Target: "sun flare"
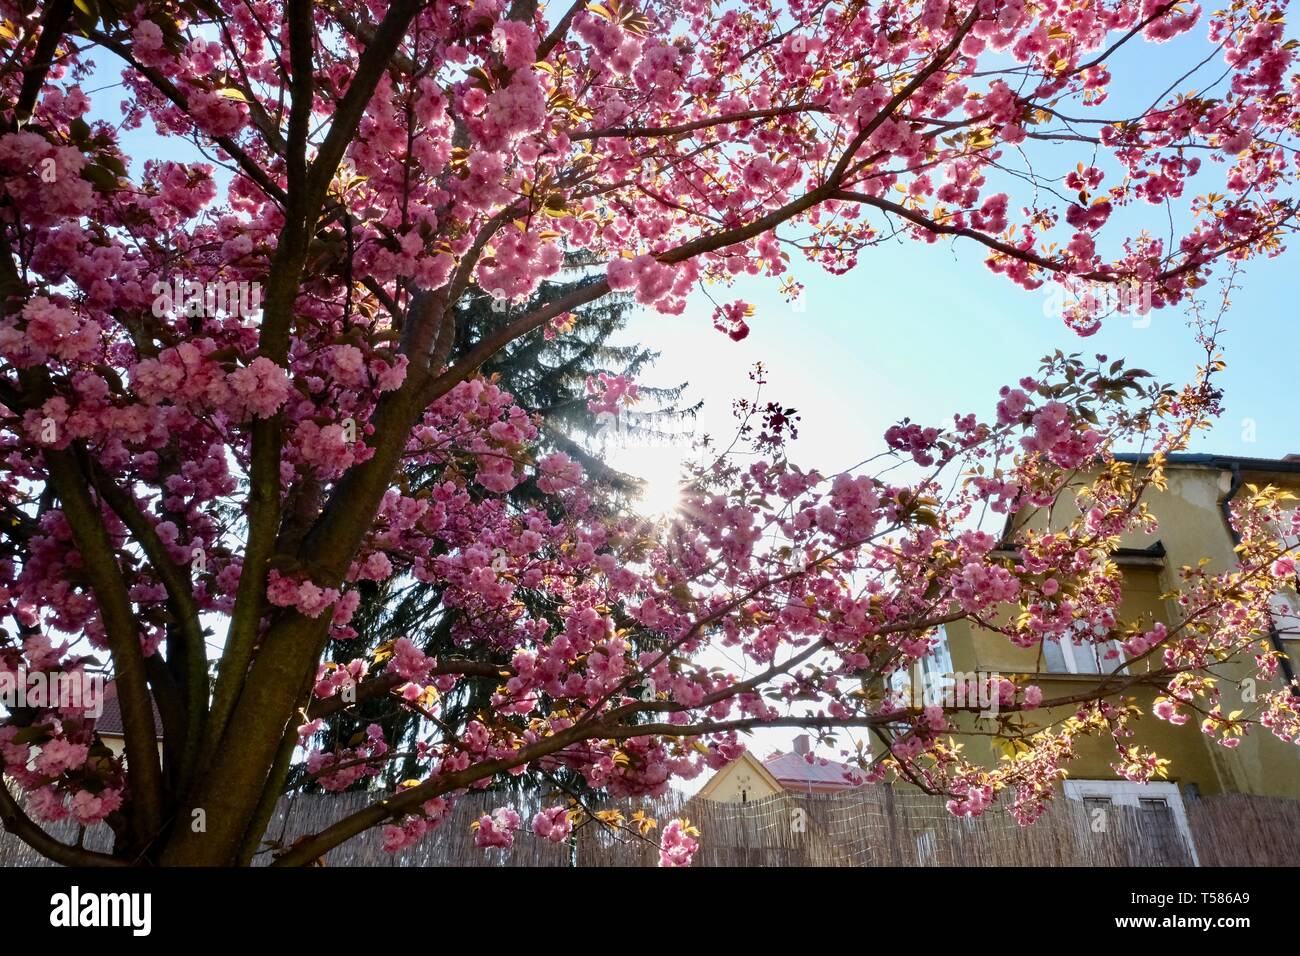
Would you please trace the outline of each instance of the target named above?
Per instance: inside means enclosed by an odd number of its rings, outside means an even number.
[[[627,449],[617,456],[613,466],[641,480],[642,486],[634,504],[635,509],[644,516],[652,518],[669,517],[680,507],[682,494],[682,461],[679,453],[671,449],[656,448],[652,449]]]

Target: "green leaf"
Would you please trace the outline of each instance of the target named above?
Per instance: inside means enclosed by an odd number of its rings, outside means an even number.
[[[87,164],[81,171],[81,175],[104,191],[114,191],[118,186],[118,178],[113,172],[101,165],[95,164]]]
[[[95,29],[99,21],[99,7],[98,0],[74,0],[74,7],[73,16],[79,28],[83,34],[87,34]]]
[[[32,725],[19,731],[10,740],[16,744],[37,744],[49,739],[52,728],[51,724]]]
[[[111,154],[101,154],[98,162],[119,177],[125,177],[127,174],[127,168],[125,164],[118,156]]]

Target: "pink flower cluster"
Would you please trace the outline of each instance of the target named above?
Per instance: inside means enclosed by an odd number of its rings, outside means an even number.
[[[635,403],[638,399],[637,384],[625,375],[610,375],[603,372],[594,377],[588,376],[586,383],[587,392],[590,397],[587,404],[589,409],[596,414],[618,414],[623,406]]]
[[[564,452],[552,452],[537,463],[537,488],[545,494],[557,494],[578,487],[584,479],[584,473],[580,465]]]
[[[750,330],[746,320],[750,315],[752,310],[748,303],[741,300],[737,300],[728,304],[717,307],[713,314],[713,324],[716,329],[725,333],[734,341],[741,341],[747,338]]]
[[[307,769],[315,778],[317,783],[326,791],[340,791],[345,790],[364,778],[377,776],[382,772],[384,764],[382,759],[389,749],[381,727],[376,724],[370,724],[362,741],[355,747],[344,748],[331,753],[315,750],[308,755],[306,763]]]
[[[533,832],[540,837],[555,843],[563,843],[568,837],[572,831],[572,823],[568,811],[563,807],[555,807],[538,812],[534,817],[532,823]]]
[[[387,852],[394,853],[417,843],[442,824],[450,815],[453,804],[449,798],[437,797],[425,802],[421,807],[421,813],[409,815],[398,824],[385,825],[382,832],[382,847]]]
[[[660,307],[660,311],[670,312],[681,311],[680,299],[688,292],[696,277],[696,271],[688,266],[674,266],[660,262],[655,256],[645,253],[631,259],[623,258],[613,259],[606,268],[610,289],[614,291],[634,291],[636,300],[643,305]],[[680,303],[675,305],[666,301],[672,297]]]
[[[485,814],[478,820],[475,830],[475,845],[480,848],[509,848],[513,845],[514,837],[520,822],[519,814],[514,809],[502,807],[489,814]]]
[[[270,603],[278,607],[292,607],[310,617],[316,618],[327,608],[339,600],[339,591],[334,588],[321,588],[308,579],[282,575],[278,570],[272,569],[268,576],[267,598]]]
[[[1038,452],[1045,455],[1056,465],[1063,468],[1075,468],[1092,459],[1102,441],[1102,434],[1094,428],[1086,427],[1080,428],[1073,420],[1069,407],[1061,402],[1049,402],[1036,411],[1031,418],[1035,432],[1021,439],[1021,445],[1027,452]]]
[[[689,824],[685,821],[676,818],[666,825],[661,835],[659,861],[660,867],[689,867],[699,846],[698,842],[691,837]]]

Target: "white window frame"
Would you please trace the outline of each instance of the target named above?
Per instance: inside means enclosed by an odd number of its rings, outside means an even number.
[[[951,678],[954,672],[948,639],[945,628],[942,624],[937,626],[937,634],[938,640],[933,650],[924,657],[912,662],[907,669],[894,671],[889,677],[889,687],[893,692],[907,694],[912,687],[915,668],[919,663],[923,678]]]
[[[1114,805],[1140,809],[1142,799],[1162,799],[1170,809],[1175,825],[1189,852],[1194,866],[1200,866],[1187,818],[1182,793],[1177,784],[1166,782],[1135,783],[1130,781],[1067,779],[1064,783],[1064,792],[1067,799],[1082,801],[1088,798],[1106,798]]]
[[[1286,640],[1300,640],[1300,583],[1294,577],[1273,594],[1270,599],[1273,628]],[[1300,542],[1300,537],[1280,534],[1282,544],[1289,549],[1295,549]]]
[[[1270,598],[1270,611],[1274,630],[1285,640],[1300,640],[1300,600],[1294,595],[1285,591],[1277,591]]]
[[[1045,641],[1043,653],[1043,673],[1060,674],[1105,675],[1114,672],[1127,674],[1123,645],[1114,640],[1098,643],[1076,639],[1075,635],[1068,635],[1053,643],[1059,649],[1065,670],[1054,669],[1048,655]],[[1096,659],[1095,667],[1090,660],[1083,659],[1085,647]],[[1117,653],[1117,658],[1108,658],[1104,656],[1112,649]]]
[[[1273,628],[1284,640],[1300,640],[1300,579],[1295,578],[1283,585],[1270,597],[1270,609]],[[1295,549],[1300,543],[1300,536],[1287,535],[1274,523],[1274,530],[1283,546],[1288,549]]]

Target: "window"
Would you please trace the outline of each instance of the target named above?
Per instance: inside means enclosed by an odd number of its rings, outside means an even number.
[[[1168,822],[1172,821],[1172,817],[1168,802],[1162,798],[1140,798],[1138,802],[1145,815],[1157,820]]]
[[[1065,796],[1069,799],[1081,801],[1089,811],[1116,806],[1134,807],[1141,811],[1144,828],[1159,842],[1168,840],[1175,832],[1181,837],[1195,865],[1199,864],[1178,785],[1170,783],[1135,784],[1127,781],[1065,780],[1064,785]]]
[[[1282,591],[1273,594],[1270,599],[1270,608],[1272,615],[1274,627],[1280,636],[1288,640],[1295,640],[1300,639],[1300,604],[1295,595]]]
[[[939,678],[950,677],[953,673],[953,666],[945,629],[940,625],[937,629],[937,638],[929,654],[913,663],[908,670],[897,670],[890,676],[889,683],[892,690],[903,695],[909,699],[921,699],[925,687],[939,687]],[[914,689],[913,685],[918,678],[925,681],[925,685]]]
[[[1297,595],[1297,579],[1292,579],[1287,587],[1276,592],[1270,597],[1270,607],[1273,619],[1273,626],[1281,637],[1287,640],[1300,640],[1300,599]],[[1294,549],[1300,546],[1300,538],[1289,535],[1275,526],[1274,530],[1285,548]]]
[[[1142,812],[1144,830],[1152,839],[1166,858],[1171,858],[1174,850],[1173,844],[1177,823],[1167,800],[1160,798],[1139,798],[1139,807]]]
[[[947,675],[953,673],[953,666],[946,631],[942,625],[938,628],[936,644],[930,655],[922,660],[927,672],[942,675]]]
[[[1122,646],[1115,640],[1097,643],[1077,638],[1063,638],[1058,641],[1044,640],[1042,644],[1044,665],[1046,673],[1095,674],[1110,673],[1114,671],[1124,672]]]
[[[750,773],[746,770],[741,770],[736,773],[735,779],[739,792],[739,798],[741,803],[747,803],[750,792],[755,789],[754,781]]]

